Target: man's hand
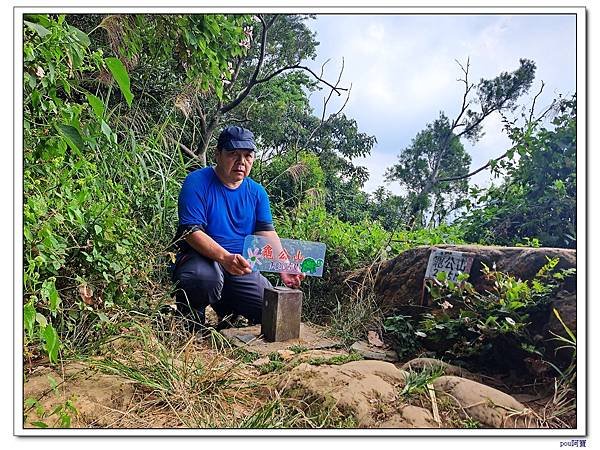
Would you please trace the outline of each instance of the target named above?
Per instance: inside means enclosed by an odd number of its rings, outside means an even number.
[[[300,287],[301,281],[305,278],[305,274],[297,274],[281,273],[280,275],[284,285],[290,288],[292,288],[296,289]]]
[[[224,258],[221,264],[225,270],[229,273],[233,275],[242,275],[247,274],[252,272],[251,266],[247,260],[242,256],[238,254],[227,254]]]

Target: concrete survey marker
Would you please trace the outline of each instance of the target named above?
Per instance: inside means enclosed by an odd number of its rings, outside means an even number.
[[[322,243],[288,239],[275,239],[254,235],[250,235],[245,238],[243,251],[242,255],[249,261],[253,271],[299,274],[322,277],[325,259],[326,245]]]
[[[264,297],[262,311],[262,325],[261,332],[265,340],[272,342],[277,341],[284,341],[299,338],[302,303],[302,291],[285,287],[264,288]]]

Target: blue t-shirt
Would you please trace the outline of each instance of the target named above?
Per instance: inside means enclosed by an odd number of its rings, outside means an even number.
[[[179,224],[178,235],[191,228],[201,229],[229,252],[241,254],[245,237],[258,231],[274,230],[273,223],[268,196],[263,186],[249,178],[245,178],[236,189],[229,188],[222,183],[212,167],[206,167],[190,173],[186,178],[180,191],[178,203]],[[184,240],[180,247],[184,250],[189,247]]]

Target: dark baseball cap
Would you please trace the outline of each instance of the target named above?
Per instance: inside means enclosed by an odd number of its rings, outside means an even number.
[[[256,150],[253,133],[249,130],[238,126],[227,126],[220,134],[218,140],[217,149],[230,150],[243,149]]]

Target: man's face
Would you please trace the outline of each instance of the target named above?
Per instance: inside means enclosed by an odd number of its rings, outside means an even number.
[[[244,149],[239,149],[235,150],[217,150],[216,157],[217,167],[221,176],[228,182],[235,182],[242,181],[245,177],[249,175],[254,161],[254,153],[252,150]]]

